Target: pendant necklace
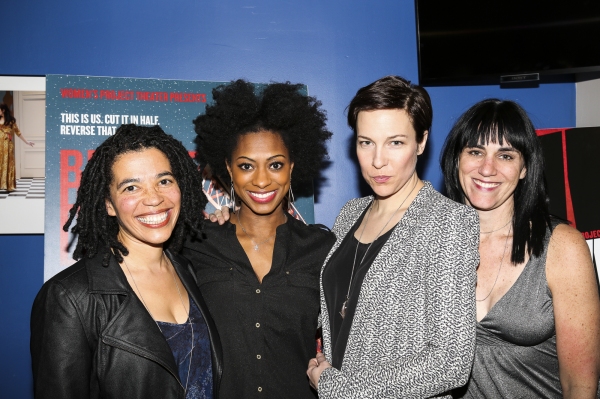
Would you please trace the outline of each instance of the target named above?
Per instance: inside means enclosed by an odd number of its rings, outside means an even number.
[[[270,236],[258,243],[256,243],[253,239],[247,232],[240,220],[239,215],[241,209],[236,212],[236,214],[237,220],[242,230],[250,239],[253,245],[253,249],[256,251],[260,250],[259,249],[259,245],[261,245],[265,243],[276,235],[276,233]]]
[[[487,295],[484,298],[480,299],[476,299],[477,302],[482,302],[486,300],[491,294],[498,280],[502,265],[505,255],[507,247],[508,239],[512,230],[512,224],[507,234],[507,236],[503,252],[495,281]]]
[[[361,239],[369,219],[371,211],[373,207],[374,201],[369,208],[361,233],[357,242],[351,273],[351,276],[346,296],[339,313],[343,320],[346,314],[347,305],[349,298],[350,291],[352,284],[356,262],[357,254]],[[389,223],[394,217],[399,210],[410,195],[411,195],[415,188],[419,179],[416,179],[415,183],[409,193],[402,202],[385,224],[379,232],[374,240],[370,243],[365,252],[359,264],[359,268],[360,267],[373,243],[379,238],[381,234]]]
[[[191,318],[188,312],[188,323],[190,327],[191,331],[190,358],[188,366],[188,371],[187,375],[186,384],[184,388],[184,398],[187,394],[187,390],[189,381],[193,353],[194,345],[194,333],[193,326]],[[141,300],[142,303],[152,318],[155,322],[162,334],[163,332],[158,323],[152,314],[147,306],[139,288],[124,257],[123,256],[123,260]],[[185,312],[187,313],[179,286],[176,281],[175,274],[174,266],[171,265],[171,274],[174,282],[177,289],[180,301]],[[161,262],[161,266],[166,256],[163,251]]]

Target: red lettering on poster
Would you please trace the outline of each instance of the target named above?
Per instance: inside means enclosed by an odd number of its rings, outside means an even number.
[[[69,238],[69,233],[62,231],[62,227],[66,222],[68,218],[68,212],[72,205],[69,202],[69,189],[78,189],[80,181],[83,162],[83,157],[81,152],[77,150],[60,150],[60,224],[61,230],[60,234],[61,264],[69,264],[69,260],[66,258],[67,254],[66,250]]]
[[[592,230],[590,231],[582,232],[583,237],[587,240],[592,239],[600,238],[600,230]]]
[[[206,103],[206,94],[202,93],[187,93],[173,92],[169,92],[169,100],[172,102],[197,102]]]
[[[81,151],[77,150],[70,150],[64,149],[60,151],[60,169],[59,173],[60,179],[59,185],[60,185],[60,230],[60,241],[61,264],[68,265],[73,262],[67,258],[68,254],[66,250],[69,243],[70,233],[62,231],[62,227],[66,222],[69,216],[69,211],[73,204],[69,202],[69,194],[70,190],[77,190],[80,184],[81,174],[83,170],[83,155]],[[87,160],[89,160],[93,154],[95,150],[87,150]]]
[[[71,88],[61,88],[60,90],[62,99],[63,98],[86,99],[92,99],[90,98],[98,99],[98,91],[96,90],[83,89]]]

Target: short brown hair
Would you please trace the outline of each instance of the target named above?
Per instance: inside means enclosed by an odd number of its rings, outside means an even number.
[[[416,138],[418,143],[422,142],[426,131],[430,130],[432,122],[433,114],[430,97],[425,89],[401,77],[391,75],[382,78],[358,90],[348,107],[348,124],[357,135],[356,126],[358,115],[361,111],[366,111],[392,109],[400,109],[406,111],[416,132]]]

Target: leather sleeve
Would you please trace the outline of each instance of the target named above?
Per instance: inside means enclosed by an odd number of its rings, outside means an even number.
[[[44,285],[38,294],[34,302],[31,318],[31,350],[34,385],[34,395],[35,399],[46,398],[60,399],[65,398],[76,398],[81,399],[90,397],[90,375],[92,367],[92,355],[81,319],[81,315],[72,292],[68,290],[58,281],[51,280]]]

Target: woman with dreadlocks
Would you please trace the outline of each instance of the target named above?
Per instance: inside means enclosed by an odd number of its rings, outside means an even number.
[[[314,354],[319,306],[319,274],[321,265],[334,241],[334,235],[327,229],[306,225],[289,215],[289,204],[293,199],[291,185],[296,189],[316,177],[326,153],[325,143],[331,135],[325,124],[326,119],[318,101],[299,92],[300,86],[288,83],[273,83],[258,91],[248,82],[239,80],[213,90],[214,104],[207,107],[206,113],[195,120],[199,160],[201,164],[209,164],[214,174],[231,185],[231,197],[237,198],[235,212],[227,223],[220,225],[215,223],[205,226],[206,239],[185,242],[183,254],[192,260],[202,292],[222,338],[224,355],[223,377],[220,394],[222,398],[315,398],[304,373],[305,365]]]
[[[198,234],[201,227],[206,199],[201,190],[201,178],[182,144],[160,128],[123,125],[95,151],[83,172],[76,200],[64,229],[68,229],[76,217],[76,223],[71,231],[79,237],[73,256],[78,262],[47,281],[34,301],[31,322],[31,347],[35,398],[217,398],[221,372],[221,350],[219,338],[186,259],[176,254],[188,233]]]

